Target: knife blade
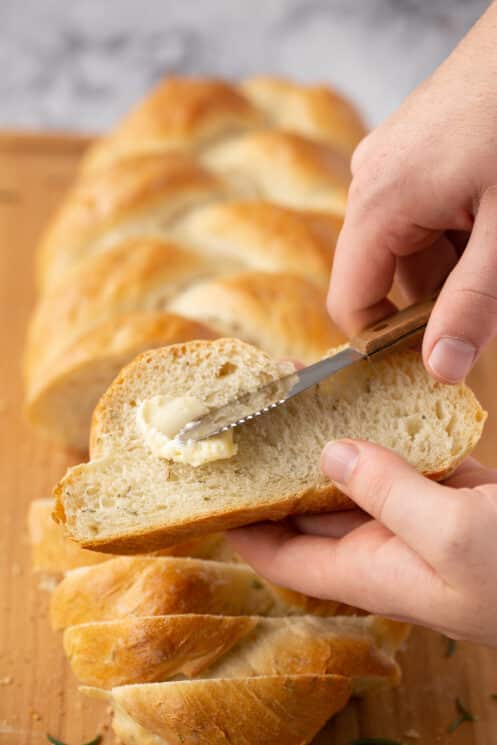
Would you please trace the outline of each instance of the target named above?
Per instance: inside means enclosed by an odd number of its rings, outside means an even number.
[[[413,305],[375,324],[352,339],[349,344],[334,355],[323,359],[306,367],[284,376],[254,390],[244,393],[222,406],[209,412],[199,419],[186,424],[176,437],[181,442],[196,442],[217,435],[246,423],[284,404],[289,400],[341,370],[360,361],[374,356],[394,346],[404,343],[413,342],[424,330],[436,299],[430,300]]]

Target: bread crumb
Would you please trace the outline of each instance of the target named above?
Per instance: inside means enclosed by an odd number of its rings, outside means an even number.
[[[33,710],[31,713],[31,717],[33,721],[40,721],[42,717],[41,716],[39,713]]]
[[[0,685],[8,685],[12,684],[13,681],[13,677],[11,676],[4,676],[6,677],[0,678]]]
[[[405,732],[405,737],[412,739],[420,739],[421,737],[420,733],[416,730],[415,729],[411,729]]]
[[[38,585],[39,590],[51,592],[54,591],[57,586],[58,582],[56,577],[52,576],[42,575],[39,580]]]

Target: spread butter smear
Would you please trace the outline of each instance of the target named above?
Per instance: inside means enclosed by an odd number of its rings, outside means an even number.
[[[156,456],[196,467],[212,461],[229,458],[236,454],[237,446],[233,440],[233,434],[231,430],[214,437],[197,442],[188,442],[184,443],[177,439],[177,435],[186,424],[208,413],[208,407],[199,399],[189,396],[175,397],[159,395],[141,402],[137,410],[137,426],[151,452]]]

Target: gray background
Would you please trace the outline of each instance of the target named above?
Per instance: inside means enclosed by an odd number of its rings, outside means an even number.
[[[359,102],[371,125],[383,119],[421,79],[427,76],[448,53],[489,3],[482,0],[67,0],[0,0],[0,126],[45,127],[95,131],[108,126],[164,73],[213,74],[234,78],[261,72],[276,72],[304,81],[330,81]]]

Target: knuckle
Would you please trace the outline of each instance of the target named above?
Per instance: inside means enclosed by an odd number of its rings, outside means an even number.
[[[479,306],[484,306],[493,316],[497,315],[497,289],[494,289],[483,273],[466,274],[465,279],[466,284],[455,289],[456,294],[464,301],[468,301],[474,305],[475,303]]]
[[[406,182],[406,174],[401,161],[396,160],[386,151],[382,149],[377,149],[366,156],[362,157],[354,173],[349,192],[349,202],[357,209],[368,211],[377,208],[385,209],[387,204],[394,199],[398,201],[402,193],[401,186]]]
[[[352,155],[351,160],[351,170],[354,175],[368,156],[368,152],[371,150],[373,139],[373,133],[370,133],[362,139],[356,147]]]
[[[475,506],[470,494],[465,495],[460,492],[460,498],[455,502],[451,511],[446,513],[445,520],[445,528],[442,532],[440,542],[440,549],[441,559],[450,562],[468,556],[474,540],[473,519]]]

